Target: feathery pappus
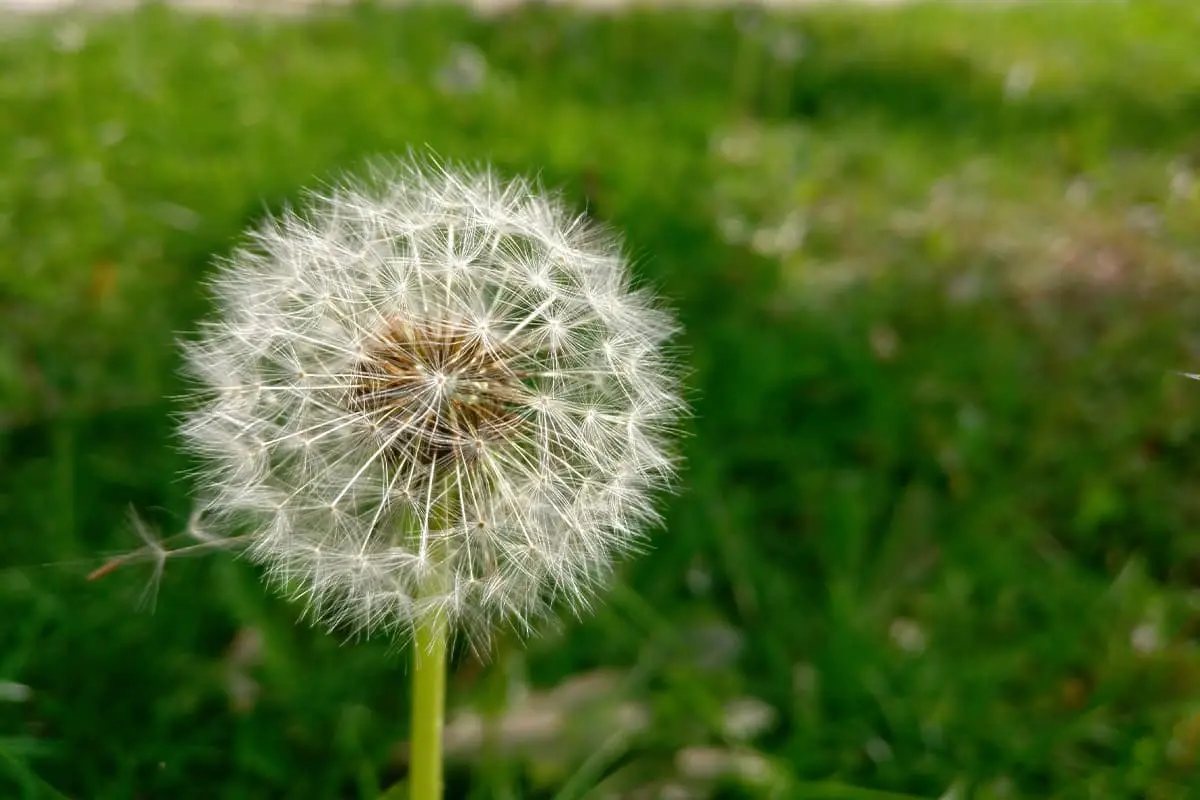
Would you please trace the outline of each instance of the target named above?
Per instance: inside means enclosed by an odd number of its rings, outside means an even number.
[[[488,168],[462,169],[412,157],[376,164],[365,178],[342,181],[262,225],[219,268],[212,282],[216,311],[186,348],[186,363],[197,384],[196,405],[181,430],[190,448],[203,458],[200,505],[206,525],[232,531],[274,582],[322,624],[363,634],[382,630],[406,637],[424,614],[437,612],[478,647],[500,623],[525,629],[559,602],[581,611],[609,576],[615,558],[636,548],[657,517],[652,501],[674,475],[673,434],[684,409],[672,347],[678,324],[651,292],[635,286],[620,242],[526,179],[504,181]]]

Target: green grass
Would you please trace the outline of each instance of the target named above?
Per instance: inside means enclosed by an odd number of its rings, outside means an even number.
[[[349,645],[295,621],[300,610],[268,595],[251,565],[222,556],[169,562],[153,614],[137,607],[150,568],[124,567],[95,582],[83,579],[110,554],[135,548],[130,506],[171,535],[189,514],[188,459],[176,449],[177,337],[205,311],[200,279],[244,227],[313,183],[378,153],[428,145],[450,158],[489,159],[506,172],[534,172],[625,232],[641,273],[675,301],[686,326],[695,402],[684,493],[667,503],[667,525],[593,616],[506,650],[485,670],[464,659],[450,678],[451,703],[519,715],[544,708],[565,713],[549,742],[451,745],[450,797],[593,797],[659,797],[675,782],[695,797],[1181,798],[1200,792],[1200,536],[1200,386],[1170,373],[1200,366],[1200,9],[1150,2],[971,8],[942,5],[869,12],[832,8],[769,18],[751,13],[644,12],[594,18],[534,7],[485,22],[453,9],[361,10],[305,21],[217,20],[150,8],[129,16],[6,22],[0,65],[0,679],[32,690],[0,702],[0,796],[103,798],[365,798],[402,776],[407,717],[406,657],[383,641]],[[759,760],[759,778],[690,778],[711,748]],[[771,712],[766,729],[739,737],[728,718],[750,698]],[[604,696],[577,708],[562,684],[587,679]],[[467,53],[482,57],[487,71],[474,83]],[[532,697],[506,691],[508,681],[529,682]],[[623,735],[619,706],[641,726]]]

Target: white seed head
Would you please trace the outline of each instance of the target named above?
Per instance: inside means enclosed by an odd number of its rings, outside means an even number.
[[[468,171],[410,159],[375,166],[367,179],[345,182],[310,198],[304,213],[288,212],[264,224],[223,264],[213,282],[216,313],[186,350],[187,365],[200,386],[198,407],[182,427],[185,440],[204,460],[202,504],[205,516],[240,529],[250,557],[321,623],[364,635],[381,629],[405,637],[422,614],[439,613],[478,647],[500,623],[526,630],[558,600],[580,611],[606,578],[616,557],[635,548],[655,515],[651,495],[673,475],[672,432],[683,406],[668,347],[677,325],[648,292],[633,287],[620,245],[526,181],[501,182],[489,169]]]

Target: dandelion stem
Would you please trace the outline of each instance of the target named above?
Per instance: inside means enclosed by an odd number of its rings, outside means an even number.
[[[444,721],[446,674],[447,631],[445,615],[439,611],[428,613],[418,624],[416,632],[413,664],[410,781],[410,800],[442,800],[442,745]]]
[[[443,737],[445,706],[447,658],[449,627],[445,611],[436,605],[430,607],[417,622],[414,639],[409,794],[410,800],[441,800],[443,793]],[[439,596],[445,594],[447,579],[444,561],[446,555],[444,543],[435,539],[428,544],[434,567],[425,588],[425,595]],[[455,501],[455,492],[448,485],[441,497],[433,502],[429,521],[433,529],[449,528]]]
[[[433,605],[415,621],[413,648],[409,763],[408,780],[392,786],[383,793],[382,800],[443,800],[443,744],[447,659],[450,624],[445,610]],[[445,567],[444,543],[434,540],[429,546],[434,565],[423,589],[424,596],[437,596],[445,593],[449,579]],[[434,502],[426,528],[448,525],[451,515],[453,493],[449,492]]]

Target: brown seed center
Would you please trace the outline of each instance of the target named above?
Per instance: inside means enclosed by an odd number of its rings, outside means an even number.
[[[430,465],[448,458],[474,460],[489,443],[512,436],[523,422],[528,390],[513,365],[515,354],[451,324],[416,324],[396,318],[372,339],[355,371],[356,382],[349,392],[346,403],[354,411],[365,414],[384,441],[392,460],[418,459]]]

